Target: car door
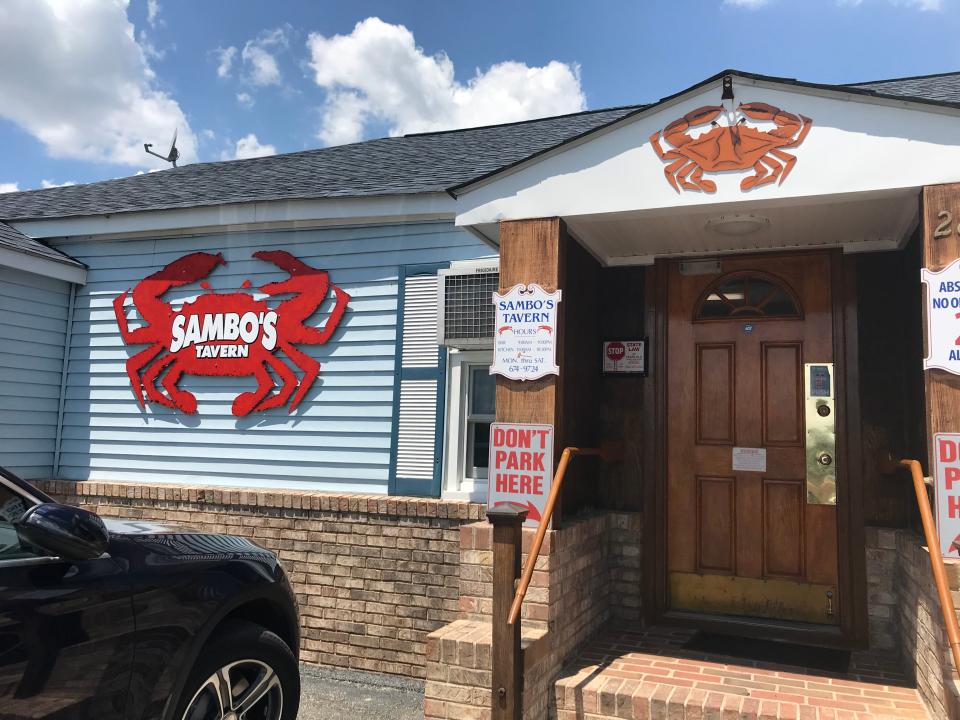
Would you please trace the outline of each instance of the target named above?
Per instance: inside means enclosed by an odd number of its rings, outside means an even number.
[[[20,540],[14,524],[24,511],[41,500],[0,476],[0,718],[14,720],[25,718],[45,718],[71,720],[122,718],[129,684],[134,642],[134,621],[125,563],[107,556],[87,561],[71,562],[50,556]]]

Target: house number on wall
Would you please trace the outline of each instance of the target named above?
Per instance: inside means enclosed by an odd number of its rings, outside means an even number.
[[[950,237],[953,233],[954,229],[952,225],[953,219],[952,212],[945,210],[941,210],[936,214],[940,222],[934,232],[933,237],[938,239]],[[960,224],[958,224],[957,233],[960,234]]]

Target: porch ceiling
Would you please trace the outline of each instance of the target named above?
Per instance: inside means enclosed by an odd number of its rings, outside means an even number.
[[[875,192],[665,208],[628,212],[562,216],[570,232],[605,266],[652,264],[657,257],[679,257],[810,248],[840,247],[847,253],[893,250],[903,247],[916,227],[919,219],[920,188],[902,188]],[[754,233],[743,235],[724,235],[707,224],[719,218],[752,215],[770,221]],[[472,227],[484,238],[498,238],[500,229],[494,222]]]
[[[919,200],[916,188],[851,196],[838,196],[693,207],[595,215],[584,215],[565,218],[569,230],[605,265],[651,264],[656,257],[706,255],[710,254],[803,248],[842,247],[846,253],[897,249],[905,243],[918,222]],[[723,235],[712,224],[717,218],[750,215],[768,220],[759,230],[747,235]]]

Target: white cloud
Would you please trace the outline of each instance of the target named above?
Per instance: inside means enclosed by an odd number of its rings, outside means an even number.
[[[255,134],[251,133],[236,142],[233,152],[225,152],[221,155],[221,159],[226,160],[252,158],[268,156],[277,154],[275,146],[268,144],[261,144]]]
[[[923,11],[939,11],[943,9],[943,0],[888,0],[891,5],[902,7],[914,8]],[[858,7],[864,4],[864,0],[837,0],[837,5]]]
[[[330,145],[362,139],[365,127],[372,121],[386,121],[392,135],[501,123],[579,111],[585,108],[585,99],[580,83],[579,66],[553,61],[541,67],[530,67],[520,62],[502,62],[475,74],[466,84],[456,81],[452,61],[443,53],[429,56],[415,42],[413,34],[404,26],[388,24],[375,17],[359,22],[350,34],[326,37],[318,33],[310,34],[308,42],[315,82],[328,92],[317,137]]]
[[[166,55],[166,50],[158,50],[148,37],[146,32],[141,30],[138,36],[138,42],[141,49],[145,56],[152,60],[163,60]]]
[[[61,187],[72,186],[76,184],[75,182],[71,181],[66,181],[62,183],[59,183],[45,179],[41,179],[41,188],[46,189],[57,187]]]
[[[282,79],[275,52],[279,50],[285,50],[289,44],[286,27],[281,27],[273,30],[261,32],[256,39],[248,41],[240,53],[246,69],[245,80],[256,86],[280,85]]]
[[[218,48],[212,52],[217,58],[218,62],[217,73],[218,77],[223,78],[229,77],[231,73],[233,63],[237,53],[237,48],[233,46],[225,48]]]
[[[148,22],[151,27],[156,27],[158,23],[160,10],[161,8],[158,0],[147,0],[147,12]]]
[[[20,189],[18,183],[14,182],[0,182],[0,194],[15,192],[18,192]]]
[[[17,70],[0,73],[0,115],[18,124],[43,143],[50,156],[120,164],[135,167],[157,167],[165,164],[143,153],[143,142],[164,142],[179,127],[181,159],[184,163],[196,160],[196,139],[178,102],[157,86],[156,77],[126,15],[127,0],[6,0],[0,3],[0,66]]]
[[[338,145],[354,142],[362,138],[369,105],[368,101],[354,91],[329,91],[322,117],[322,126],[318,133],[318,138],[327,145]]]
[[[254,98],[250,94],[246,92],[237,93],[236,98],[239,104],[243,107],[248,109],[254,106],[255,102]]]
[[[770,0],[723,0],[723,4],[728,6],[749,8],[752,9],[756,9],[764,6],[770,4]]]
[[[939,11],[943,9],[943,0],[902,0],[894,4],[903,4],[915,7],[922,11]]]

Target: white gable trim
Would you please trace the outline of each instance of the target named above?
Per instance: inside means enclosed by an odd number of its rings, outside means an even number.
[[[722,76],[708,83],[702,84],[663,99],[598,129],[590,131],[579,137],[477,180],[457,187],[451,193],[456,197],[462,197],[483,186],[498,182],[503,178],[594,140],[625,125],[664,111],[683,103],[688,98],[702,94],[716,94],[709,104],[719,104]],[[777,89],[798,95],[805,95],[835,99],[844,102],[915,110],[921,112],[946,115],[960,118],[960,107],[904,97],[878,96],[854,91],[846,91],[826,86],[787,83],[741,76],[730,72],[734,79],[734,88],[737,102],[750,100],[745,97],[744,88],[756,88]]]
[[[960,109],[843,93],[839,91],[735,78],[736,102],[764,102],[813,119],[812,129],[800,146],[789,150],[798,160],[786,182],[741,191],[740,182],[754,171],[704,174],[718,185],[715,193],[673,190],[664,176],[665,163],[652,149],[649,137],[693,108],[720,103],[720,81],[712,83],[657,105],[460,191],[457,200],[457,225],[474,227],[489,236],[498,221],[557,216],[566,218],[663,211],[676,212],[689,208],[732,207],[748,212],[753,204],[782,203],[898,191],[960,180]]]
[[[82,285],[86,283],[86,269],[74,265],[61,262],[28,252],[22,252],[7,248],[0,247],[0,266]]]

